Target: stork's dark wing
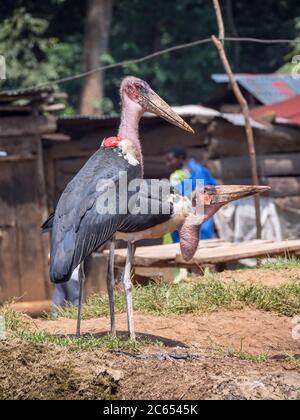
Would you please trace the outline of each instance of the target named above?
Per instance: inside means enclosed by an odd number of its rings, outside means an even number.
[[[91,158],[67,186],[59,201],[54,215],[50,267],[50,277],[53,282],[58,283],[68,281],[74,269],[89,255],[103,244],[108,241],[117,230],[126,215],[118,213],[119,199],[116,193],[116,210],[114,214],[103,212],[104,207],[102,201],[104,192],[109,198],[115,191],[119,192],[119,171],[127,172],[128,180],[140,177],[140,165],[132,166],[116,150],[100,148]]]
[[[153,180],[143,180],[142,186],[139,192],[138,198],[133,212],[127,215],[118,229],[119,232],[127,233],[138,232],[152,227],[165,222],[169,220],[173,213],[173,205],[169,200],[170,194],[174,194],[175,190],[168,181],[165,180],[160,183],[160,187],[158,189],[155,183],[158,180]],[[142,208],[142,212],[138,212],[141,210]]]

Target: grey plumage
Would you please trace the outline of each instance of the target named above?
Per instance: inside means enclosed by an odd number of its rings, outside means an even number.
[[[59,200],[53,219],[53,230],[51,247],[50,274],[51,282],[60,283],[68,281],[74,269],[90,254],[111,238],[125,218],[127,214],[100,214],[96,209],[97,200],[101,192],[96,190],[99,182],[108,180],[115,185],[118,192],[119,172],[123,171],[127,173],[128,183],[132,179],[141,177],[141,169],[140,165],[135,166],[129,165],[128,161],[116,150],[100,148],[87,162],[67,186]],[[51,219],[44,224],[49,227]],[[117,209],[118,207],[118,193],[117,195]]]

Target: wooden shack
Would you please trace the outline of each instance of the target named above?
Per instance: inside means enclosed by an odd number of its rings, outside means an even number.
[[[284,239],[299,239],[300,233],[300,126],[272,123],[262,129],[254,128],[254,135],[257,154],[259,179],[261,184],[271,186],[270,194],[274,199],[280,218]],[[246,184],[251,183],[249,158],[244,128],[233,124],[221,119],[216,119],[207,128],[208,142],[207,165],[215,177],[221,182],[227,184]]]
[[[119,122],[119,116],[105,117],[81,116],[59,118],[57,122],[58,130],[62,141],[48,141],[43,145],[46,170],[46,176],[49,204],[54,204],[67,184],[83,165],[86,161],[100,146],[103,139],[117,133]],[[149,178],[164,178],[170,176],[165,163],[165,154],[172,145],[181,144],[187,147],[188,155],[202,161],[207,151],[205,143],[206,130],[204,125],[200,123],[192,124],[196,132],[195,137],[155,117],[144,117],[141,124],[141,135],[144,158],[144,177]]]
[[[119,125],[118,115],[107,117],[80,116],[56,118],[48,113],[60,109],[64,106],[56,101],[63,95],[55,95],[50,91],[36,90],[14,91],[0,92],[0,268],[0,304],[14,297],[21,301],[43,301],[51,298],[52,290],[48,274],[48,263],[49,245],[47,235],[42,235],[41,224],[54,208],[61,193],[71,178],[76,174],[86,161],[99,147],[103,139],[116,133]],[[184,144],[188,147],[188,155],[202,160],[205,152],[205,126],[201,123],[193,124],[197,135],[193,136],[154,117],[143,118],[141,135],[145,157],[145,177],[163,178],[169,175],[165,163],[164,154],[173,144]],[[104,286],[100,278],[106,275],[106,258],[96,255],[90,270],[90,280],[88,286],[88,294]]]
[[[40,231],[40,225],[48,213],[43,160],[43,152],[41,139],[44,134],[54,133],[56,129],[56,119],[50,116],[46,117],[40,114],[45,111],[49,111],[54,103],[54,97],[47,91],[34,90],[22,91],[16,91],[0,92],[0,303],[14,297],[25,300],[43,300],[50,296],[47,261],[48,246]]]
[[[60,101],[63,95],[44,90],[0,92],[0,299],[0,303],[15,297],[22,301],[41,301],[51,298],[52,290],[48,275],[48,257],[49,247],[47,235],[43,237],[40,227],[43,221],[54,208],[61,193],[69,181],[99,147],[103,139],[116,133],[120,118],[116,115],[105,117],[83,116],[55,117],[49,113],[64,108]],[[169,176],[164,155],[170,147],[178,144],[185,145],[189,156],[207,164],[216,178],[225,183],[250,183],[250,172],[243,123],[240,118],[199,106],[190,106],[175,109],[195,130],[194,136],[150,115],[142,119],[141,134],[146,178],[163,178]],[[274,124],[264,125],[253,123],[259,160],[259,170],[261,182],[270,184],[285,230],[285,237],[298,238],[300,233],[299,217],[300,185],[300,128]],[[89,292],[99,290],[100,278],[105,278],[106,268],[104,257],[96,254],[90,272]]]

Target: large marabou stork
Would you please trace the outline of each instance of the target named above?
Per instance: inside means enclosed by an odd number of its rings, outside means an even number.
[[[115,285],[114,272],[114,241],[120,239],[128,242],[125,268],[122,278],[126,299],[128,330],[129,337],[135,340],[135,333],[133,312],[131,272],[137,242],[144,239],[151,239],[160,238],[165,234],[179,229],[181,253],[185,261],[191,260],[198,248],[199,242],[199,233],[202,224],[211,217],[222,207],[230,202],[269,190],[268,186],[242,185],[231,185],[209,186],[196,189],[192,194],[191,199],[180,194],[167,181],[163,181],[164,186],[160,183],[160,189],[152,189],[151,180],[144,180],[140,188],[135,207],[126,216],[111,241],[108,276],[107,281],[110,311],[111,335],[116,337],[116,329],[114,305],[114,289]],[[83,283],[81,280],[77,324],[77,335],[80,335],[82,294]],[[53,229],[53,214],[43,225],[44,233]],[[157,209],[154,213],[150,209]],[[167,190],[170,193],[164,194]]]
[[[138,209],[127,215],[114,237],[128,242],[125,269],[122,277],[126,298],[128,330],[130,339],[135,339],[135,334],[133,313],[131,272],[137,241],[145,239],[161,238],[162,236],[175,230],[179,230],[181,253],[185,261],[191,260],[198,249],[201,225],[211,217],[221,208],[230,202],[269,190],[269,186],[243,185],[231,185],[209,186],[196,189],[192,194],[191,199],[180,194],[166,181],[167,186],[163,190],[169,189],[170,193],[166,195],[162,194],[162,189],[154,192],[151,188],[151,180],[145,180],[143,185],[146,187],[139,190]],[[111,241],[108,283],[108,289],[111,324],[111,335],[116,336],[116,329],[114,307],[114,287],[115,283],[114,276],[114,241]],[[160,209],[155,214],[151,214],[151,208]],[[139,208],[147,209],[146,213],[138,213]],[[169,203],[169,212],[162,211],[167,208]]]
[[[139,122],[143,114],[148,111],[157,115],[177,126],[188,131],[193,132],[192,128],[165,102],[154,92],[146,82],[134,77],[127,77],[122,82],[120,92],[122,104],[121,122],[117,136],[105,139],[98,150],[87,162],[67,186],[61,195],[54,214],[51,241],[50,268],[50,278],[53,283],[60,283],[67,282],[75,268],[80,264],[79,277],[81,291],[84,278],[83,261],[90,254],[112,238],[126,217],[128,209],[113,213],[103,212],[99,208],[99,199],[102,193],[106,193],[105,184],[108,180],[110,186],[113,181],[117,191],[119,187],[119,172],[127,173],[125,189],[133,179],[141,179],[143,175],[143,159],[138,132]],[[128,203],[135,193],[128,192]],[[119,200],[117,195],[116,209],[119,209]],[[79,323],[77,329],[77,334],[81,333]],[[82,293],[80,297],[80,311],[81,309]]]

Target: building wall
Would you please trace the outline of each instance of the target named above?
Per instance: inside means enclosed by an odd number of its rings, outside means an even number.
[[[254,134],[257,154],[259,180],[261,185],[269,185],[271,189],[270,195],[273,197],[278,210],[284,239],[298,239],[300,234],[300,128],[274,126],[271,131],[254,130]],[[250,162],[244,128],[219,121],[209,128],[208,166],[213,174],[222,184],[252,184]]]
[[[13,298],[23,301],[34,301],[47,299],[50,295],[50,285],[48,281],[47,245],[45,239],[42,235],[40,227],[47,213],[44,177],[40,136],[36,135],[11,136],[9,130],[2,130],[0,136],[0,150],[8,152],[8,157],[0,157],[0,299],[1,303]],[[26,126],[26,118],[19,120],[19,128],[23,125],[22,132]]]

